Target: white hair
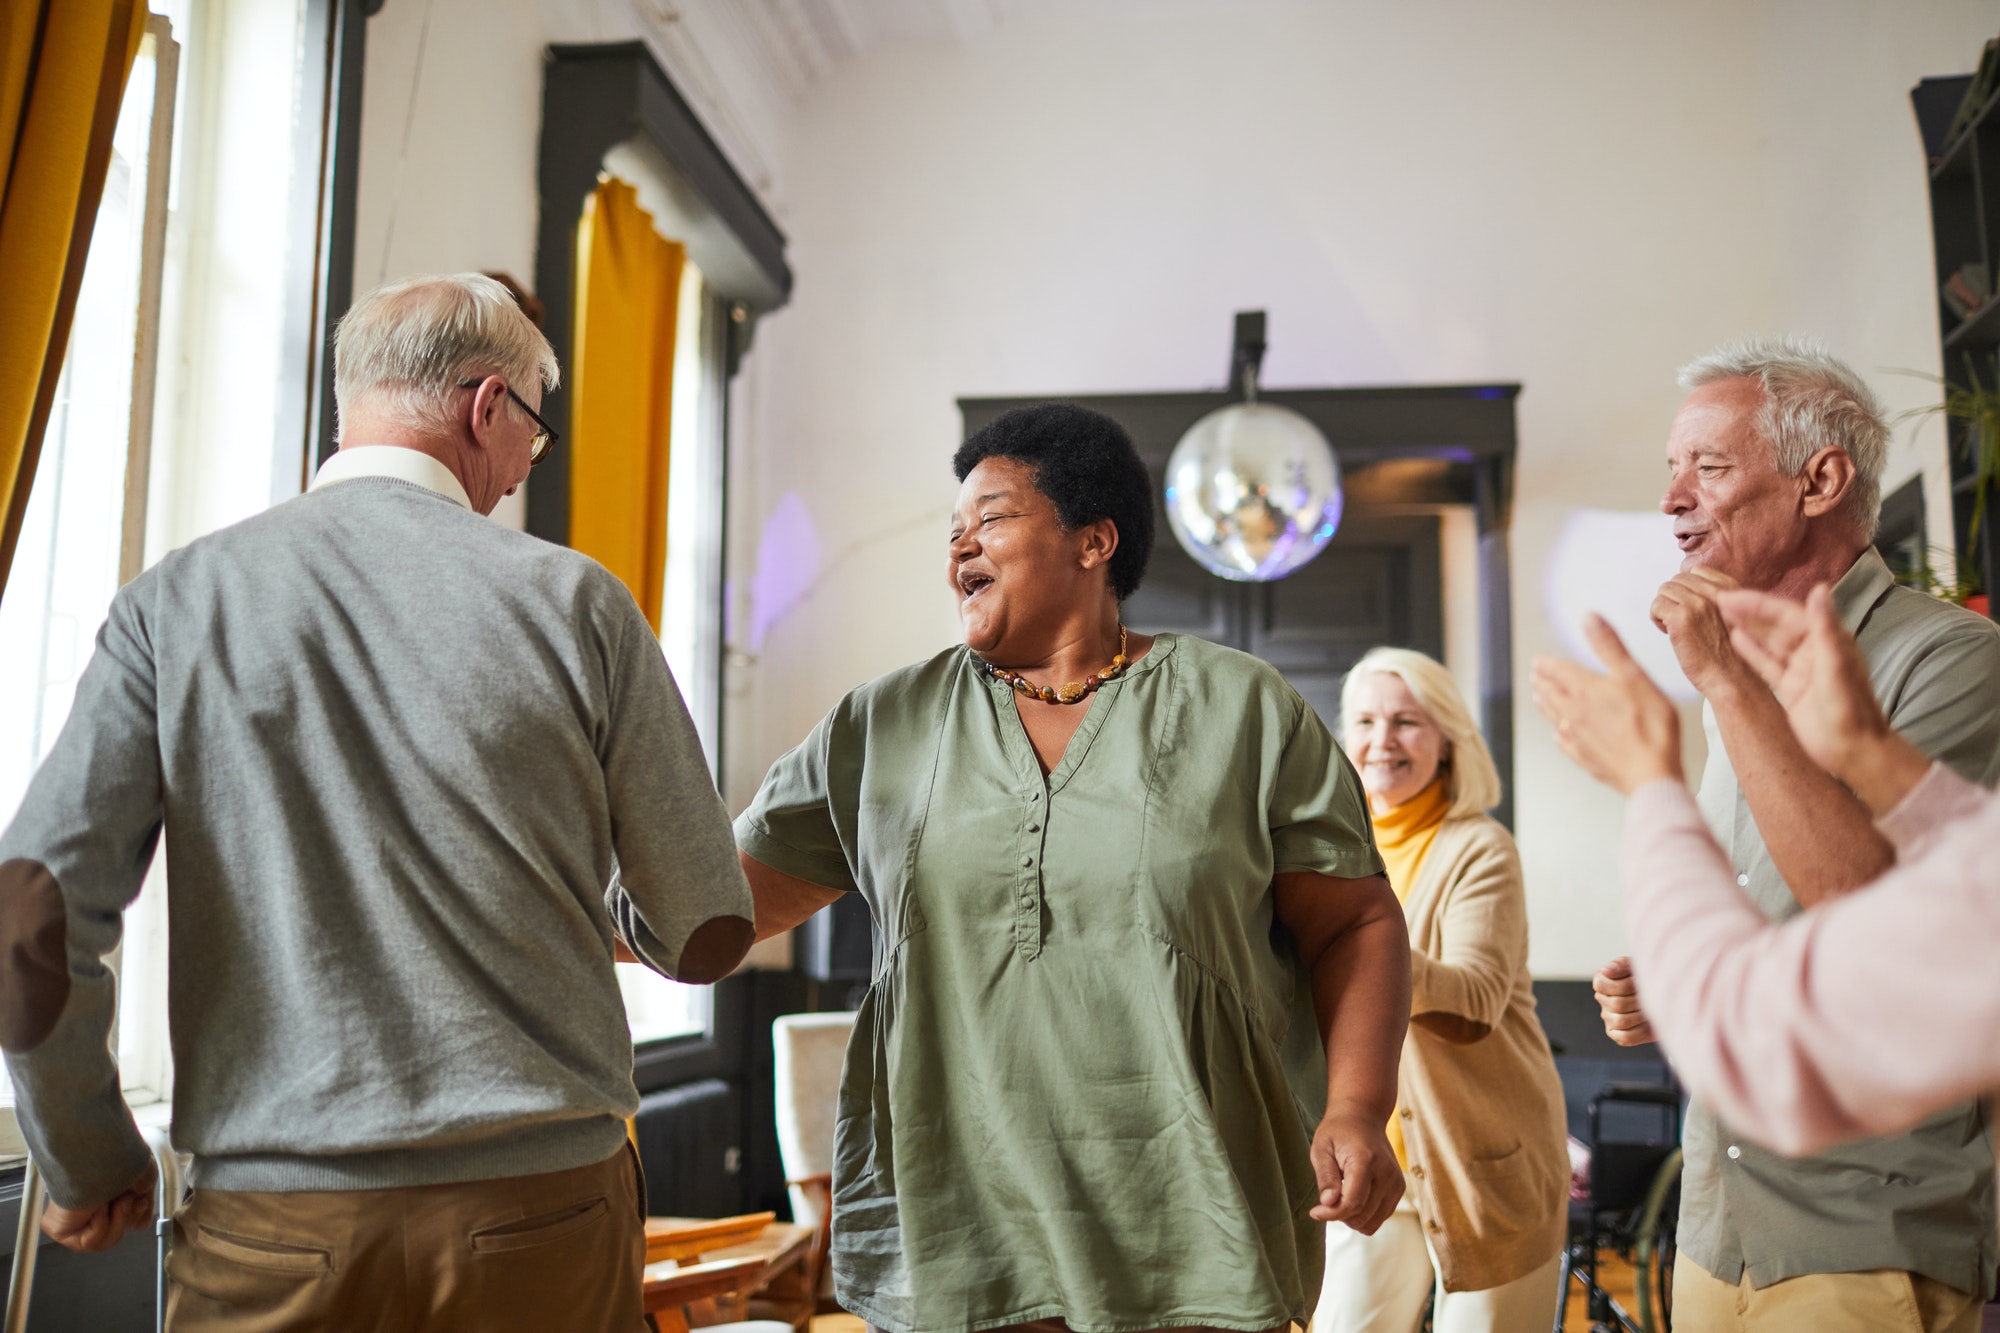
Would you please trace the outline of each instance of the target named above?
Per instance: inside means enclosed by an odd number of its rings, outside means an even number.
[[[550,345],[502,284],[477,272],[409,278],[377,288],[359,299],[339,322],[335,338],[335,395],[341,423],[362,404],[405,428],[430,434],[450,433],[458,422],[450,400],[463,380],[497,374],[519,393],[536,380],[545,392],[559,383],[559,367]]]
[[[1776,468],[1786,476],[1798,476],[1813,455],[1829,447],[1844,451],[1853,463],[1856,478],[1840,512],[1866,540],[1873,540],[1879,518],[1880,484],[1889,433],[1882,406],[1864,381],[1816,340],[1791,336],[1748,338],[1733,342],[1689,363],[1679,373],[1680,386],[1689,390],[1724,379],[1751,378],[1760,382],[1764,400],[1754,427],[1770,444]]]
[[[1343,741],[1361,679],[1370,674],[1387,674],[1401,679],[1451,746],[1449,757],[1441,767],[1451,801],[1450,816],[1481,814],[1500,802],[1502,795],[1501,781],[1489,750],[1450,672],[1441,664],[1421,651],[1379,646],[1369,651],[1347,674],[1341,696],[1341,730]]]

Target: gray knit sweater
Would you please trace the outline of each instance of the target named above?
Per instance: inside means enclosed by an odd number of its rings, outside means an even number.
[[[596,1162],[616,1152],[636,1099],[628,1028],[612,965],[613,928],[647,961],[668,972],[695,927],[715,916],[753,916],[727,818],[657,641],[625,588],[591,559],[498,526],[417,485],[373,477],[327,486],[178,550],[118,593],[62,735],[0,842],[0,886],[18,965],[0,961],[0,1017],[35,1044],[7,1057],[24,1130],[58,1202],[77,1207],[111,1197],[147,1162],[109,1056],[114,989],[105,965],[164,826],[170,914],[170,1021],[176,1073],[172,1136],[205,1188],[272,1190],[375,1188],[540,1173]],[[63,980],[61,959],[38,980],[31,956],[55,929],[66,933],[67,991],[42,1025],[21,1017]],[[36,925],[36,901],[60,908]]]

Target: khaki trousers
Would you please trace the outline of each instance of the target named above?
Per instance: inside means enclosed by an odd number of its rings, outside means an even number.
[[[1681,1254],[1674,1267],[1672,1322],[1678,1333],[1717,1333],[1810,1330],[1814,1333],[1978,1333],[1984,1301],[1933,1279],[1898,1270],[1806,1275],[1777,1282],[1761,1289],[1752,1288],[1747,1272],[1737,1285],[1723,1282]]]
[[[533,1176],[395,1189],[288,1193],[197,1190],[176,1215],[167,1315],[169,1333],[271,1333],[321,1329],[346,1333],[642,1333],[641,1288],[644,1262],[643,1187],[630,1145],[601,1164]]]

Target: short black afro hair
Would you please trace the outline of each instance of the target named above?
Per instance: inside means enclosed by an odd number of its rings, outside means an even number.
[[[1064,527],[1071,530],[1109,518],[1120,538],[1108,568],[1111,590],[1121,602],[1139,588],[1155,538],[1153,483],[1128,434],[1112,417],[1071,404],[1051,403],[1009,410],[965,441],[954,455],[953,468],[961,483],[982,461],[996,457],[1017,460],[1034,468],[1034,485],[1051,500]]]

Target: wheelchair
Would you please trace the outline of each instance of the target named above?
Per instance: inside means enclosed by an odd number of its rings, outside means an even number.
[[[1672,1276],[1680,1190],[1682,1094],[1669,1073],[1666,1085],[1620,1082],[1603,1085],[1588,1102],[1589,1185],[1584,1198],[1572,1198],[1567,1241],[1561,1264],[1561,1304],[1553,1333],[1563,1333],[1573,1282],[1585,1293],[1589,1333],[1667,1333],[1671,1328]],[[1631,1263],[1635,1277],[1634,1309],[1628,1311],[1599,1283],[1599,1257],[1606,1250]]]

